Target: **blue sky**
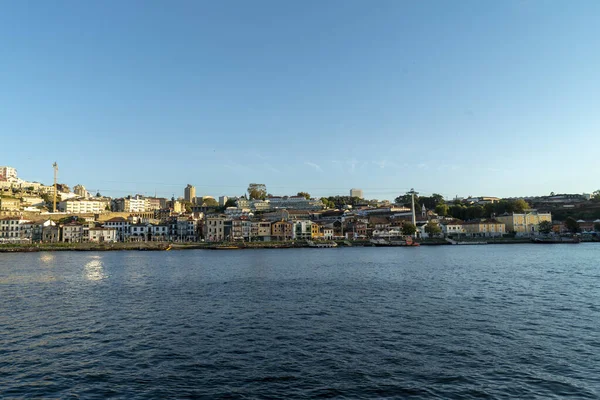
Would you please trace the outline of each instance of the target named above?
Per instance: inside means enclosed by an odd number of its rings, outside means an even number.
[[[181,196],[187,182],[196,186],[198,195],[241,195],[250,182],[265,183],[272,194],[290,194],[303,190],[315,195],[346,194],[351,187],[363,188],[367,198],[390,199],[412,187],[424,193],[438,192],[448,197],[474,195],[520,196],[561,192],[589,192],[600,188],[598,153],[600,146],[600,2],[596,1],[374,1],[337,0],[321,1],[64,1],[44,2],[24,0],[0,3],[0,165],[16,166],[21,178],[51,183],[53,162],[60,164],[59,181],[116,196],[138,193]]]

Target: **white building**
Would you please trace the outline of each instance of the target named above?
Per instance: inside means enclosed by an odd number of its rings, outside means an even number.
[[[148,207],[149,200],[139,195],[134,196],[136,197],[130,197],[117,199],[114,201],[115,205],[115,211],[126,212],[146,212]]]
[[[447,236],[452,235],[460,235],[465,234],[464,227],[462,221],[452,220],[448,220],[440,222],[440,226],[442,230],[443,235],[447,237]]]
[[[15,168],[7,166],[0,166],[0,181],[16,181],[17,179],[17,171]]]
[[[308,220],[298,221],[294,222],[293,231],[293,239],[296,240],[308,239],[312,239],[312,230],[313,222]]]
[[[350,197],[357,197],[361,199],[363,198],[363,193],[362,189],[361,189],[354,188],[350,189]]]
[[[104,222],[103,225],[105,228],[114,229],[117,231],[117,241],[123,241],[129,237],[130,229],[130,223],[127,219],[120,217],[115,217]]]
[[[0,220],[0,238],[3,239],[15,240],[31,238],[31,235],[23,229],[23,225],[28,223],[32,221],[23,219],[20,217],[6,217],[1,219]]]
[[[58,202],[58,208],[61,212],[74,213],[100,213],[106,210],[106,209],[109,204],[107,200],[85,199],[69,199],[69,200]]]
[[[117,233],[116,229],[106,228],[100,228],[97,227],[89,229],[89,242],[107,242],[111,243],[117,241]]]

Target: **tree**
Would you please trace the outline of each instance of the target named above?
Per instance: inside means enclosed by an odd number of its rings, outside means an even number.
[[[549,234],[551,231],[552,233],[552,223],[549,221],[541,221],[538,228],[539,232],[545,234]]]
[[[442,231],[439,225],[435,223],[431,222],[427,222],[429,223],[425,226],[425,232],[431,236],[435,236],[440,234]]]
[[[250,183],[247,190],[250,198],[250,200],[262,200],[266,199],[267,193],[266,184]]]
[[[579,224],[574,218],[570,217],[568,217],[564,222],[565,227],[572,233],[576,233],[579,232],[580,228]]]
[[[482,218],[484,214],[484,208],[481,206],[478,205],[474,206],[470,206],[466,208],[465,218],[468,219],[475,219]]]
[[[206,207],[216,207],[219,205],[217,201],[213,198],[207,197],[209,198],[203,199],[202,205]]]
[[[447,216],[449,211],[449,208],[447,204],[438,204],[435,208],[435,212],[440,216]]]
[[[591,200],[595,202],[600,202],[600,189],[595,191],[594,191],[592,195]]]
[[[513,202],[513,206],[514,212],[521,213],[525,210],[530,208],[529,204],[524,200],[522,199],[518,199]]]
[[[232,207],[236,207],[236,200],[235,200],[232,198],[228,198],[224,205],[224,208]]]
[[[298,191],[297,196],[301,196],[308,200],[311,198],[310,194],[306,192],[299,192]]]
[[[410,236],[415,234],[417,229],[416,230],[416,226],[413,224],[408,222],[404,222],[402,226],[402,234],[406,236]]]
[[[598,222],[594,224],[594,229],[596,232],[600,232],[600,222]]]
[[[412,207],[412,195],[408,193],[407,194],[401,195],[395,198],[395,203],[410,208]],[[417,194],[414,196],[415,202],[415,210],[418,210],[420,207],[420,199]]]

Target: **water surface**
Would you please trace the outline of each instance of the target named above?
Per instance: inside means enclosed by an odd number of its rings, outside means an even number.
[[[600,246],[593,244],[573,245],[507,245],[404,248],[367,248],[144,252],[72,252],[0,254],[0,397],[108,398],[489,398],[599,398],[600,390]]]

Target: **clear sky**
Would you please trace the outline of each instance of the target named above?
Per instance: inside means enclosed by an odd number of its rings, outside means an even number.
[[[399,0],[205,1],[37,1],[15,0],[0,2],[0,165],[15,166],[21,178],[52,183],[52,162],[59,162],[59,181],[115,196],[139,193],[181,196],[187,182],[197,186],[197,195],[241,195],[250,182],[265,183],[272,194],[293,194],[302,190],[315,195],[346,194],[351,187],[363,188],[367,198],[390,199],[412,187],[424,193],[438,192],[448,197],[475,195],[517,196],[565,192],[590,192],[600,187],[600,1],[557,1],[403,1]]]

